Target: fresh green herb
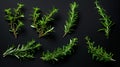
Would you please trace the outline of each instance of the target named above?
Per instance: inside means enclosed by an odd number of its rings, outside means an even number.
[[[49,25],[48,24],[50,21],[55,20],[51,17],[58,12],[58,9],[54,8],[51,10],[49,14],[43,16],[42,19],[39,19],[40,15],[39,10],[41,9],[37,8],[34,8],[34,11],[32,15],[32,19],[33,23],[32,23],[31,27],[37,29],[35,30],[39,33],[39,37],[45,36],[46,35],[51,32],[53,32],[54,27],[52,27]]]
[[[105,36],[108,38],[109,38],[109,34],[111,29],[110,29],[112,25],[113,27],[113,22],[111,21],[109,16],[107,15],[105,11],[99,4],[98,0],[96,0],[95,3],[96,7],[98,10],[99,15],[103,18],[99,19],[101,20],[101,24],[105,27],[98,30],[99,31],[104,31],[105,32]]]
[[[72,38],[74,39],[70,39],[70,43],[65,46],[61,47],[63,48],[58,48],[52,52],[48,51],[45,53],[44,52],[41,58],[42,60],[47,61],[57,61],[64,56],[69,55],[67,54],[71,54],[71,53],[73,46],[75,46],[77,41],[79,40],[76,38]]]
[[[88,53],[92,54],[92,57],[93,59],[96,58],[96,60],[101,61],[105,61],[105,62],[110,61],[114,61],[116,60],[112,59],[113,55],[112,53],[108,53],[101,47],[100,46],[94,47],[94,42],[95,44],[94,40],[92,43],[91,40],[87,35],[85,38],[85,39],[87,42],[86,43],[88,46]]]
[[[71,29],[75,24],[76,20],[78,17],[78,11],[77,13],[78,4],[75,2],[74,2],[70,4],[70,10],[68,15],[69,15],[68,21],[67,19],[65,26],[64,24],[64,36],[68,33],[69,33],[73,30]]]
[[[23,46],[18,45],[16,49],[15,46],[13,46],[8,49],[3,53],[3,57],[5,57],[9,55],[17,57],[19,59],[23,58],[21,59],[29,58],[34,58],[34,55],[33,55],[35,51],[35,49],[39,49],[41,45],[42,44],[35,44],[35,41],[33,40],[29,42],[25,45],[21,45]]]
[[[25,25],[23,23],[21,20],[24,17],[24,14],[22,13],[22,8],[23,8],[24,4],[18,3],[17,5],[19,6],[16,9],[14,8],[14,11],[11,10],[11,8],[5,9],[5,13],[6,13],[5,19],[6,18],[6,20],[8,20],[9,21],[10,30],[8,30],[14,34],[15,38],[17,38],[17,35],[19,33],[19,30],[21,29],[21,27],[23,27]],[[13,13],[12,13],[13,12]]]
[[[37,23],[40,16],[40,12],[39,14],[40,10],[40,8],[36,7],[33,8],[34,11],[32,15],[31,13],[33,23],[32,23],[31,27],[33,28],[37,28],[37,24],[39,23]]]

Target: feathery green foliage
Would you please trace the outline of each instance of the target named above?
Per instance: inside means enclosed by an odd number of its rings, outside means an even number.
[[[101,16],[100,21],[101,19],[101,24],[105,27],[98,30],[99,31],[104,31],[105,33],[105,35],[108,39],[109,38],[109,34],[111,29],[110,29],[112,25],[113,27],[113,22],[111,21],[109,16],[107,15],[105,10],[100,6],[98,0],[96,0],[95,3],[96,7],[98,10],[99,15]]]
[[[16,49],[15,46],[13,46],[8,49],[3,53],[3,57],[5,57],[9,55],[17,57],[19,59],[32,58],[34,58],[34,54],[35,50],[38,50],[40,48],[41,44],[36,44],[34,40],[33,40],[29,42],[25,45],[21,45],[23,46],[18,45]]]
[[[68,43],[67,45],[62,47],[63,48],[58,48],[52,52],[48,51],[45,53],[43,53],[41,59],[45,61],[57,61],[61,58],[62,58],[67,55],[70,54],[71,54],[71,53],[73,46],[75,46],[78,40],[77,38],[72,38],[74,39],[70,39],[69,45]]]
[[[33,23],[32,23],[31,27],[37,29],[35,30],[39,33],[39,37],[45,36],[46,35],[51,32],[53,32],[54,27],[52,27],[49,25],[47,24],[51,21],[55,19],[52,18],[54,14],[55,15],[58,11],[58,9],[54,8],[50,11],[50,13],[43,16],[42,19],[39,19],[40,15],[39,10],[41,9],[37,8],[34,8],[34,11],[32,15],[32,19]]]
[[[16,39],[17,37],[18,32],[19,34],[19,30],[22,29],[20,28],[24,26],[23,22],[21,20],[24,16],[24,15],[21,10],[22,10],[22,9],[24,5],[24,4],[19,3],[17,4],[18,6],[15,10],[15,7],[13,11],[12,12],[11,8],[5,9],[5,14],[6,12],[5,19],[8,20],[10,28],[10,30],[9,31],[13,33]]]
[[[101,61],[105,61],[105,62],[110,61],[114,61],[116,60],[112,59],[113,55],[112,53],[107,53],[103,48],[98,45],[97,47],[94,47],[94,42],[95,44],[94,40],[93,43],[90,38],[87,36],[86,35],[85,39],[87,42],[86,43],[88,46],[88,53],[92,54],[92,57],[93,59],[96,58],[96,60]]]
[[[68,15],[69,15],[68,21],[67,19],[65,26],[64,24],[64,37],[67,33],[71,33],[72,29],[73,25],[74,26],[76,21],[78,17],[78,11],[77,13],[78,4],[75,2],[74,2],[70,4],[70,10]]]

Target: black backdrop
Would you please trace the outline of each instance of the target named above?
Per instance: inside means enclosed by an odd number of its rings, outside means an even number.
[[[6,67],[10,66],[15,67],[74,67],[89,67],[87,66],[94,67],[116,67],[120,66],[119,62],[120,58],[120,48],[119,44],[120,32],[120,27],[119,23],[120,15],[120,9],[119,4],[120,0],[100,0],[100,3],[102,6],[107,12],[111,17],[112,20],[115,24],[112,28],[109,39],[106,39],[103,32],[98,32],[97,30],[102,27],[99,20],[100,16],[99,16],[95,7],[94,0],[0,0],[0,67]],[[52,33],[48,36],[42,38],[38,38],[38,34],[30,27],[31,23],[29,14],[31,14],[33,10],[33,7],[38,7],[40,8],[42,12],[46,12],[47,13],[53,7],[55,7],[59,9],[59,12],[54,16],[55,20],[52,22],[54,27],[55,27],[55,32]],[[42,46],[41,50],[36,53],[36,58],[32,60],[26,60],[21,61],[14,57],[8,56],[4,58],[2,56],[3,52],[10,46],[15,43],[16,47],[19,43],[22,44],[27,43],[25,42],[29,41],[33,39],[35,39],[37,42],[42,44]],[[24,22],[25,26],[23,32],[19,35],[17,39],[15,39],[13,35],[8,31],[9,29],[8,22],[6,22],[4,16],[5,16],[4,9],[7,8],[13,8],[17,7],[17,3],[19,3],[21,2],[25,4],[24,10],[25,14]],[[69,42],[69,39],[74,37],[78,37],[79,38],[79,42],[78,45],[74,51],[74,52],[72,55],[68,56],[62,61],[61,61],[57,63],[51,63],[45,62],[40,59],[40,57],[43,51],[52,50],[53,50],[58,47],[61,47]],[[89,35],[96,43],[96,45],[99,44],[107,50],[105,51],[111,52],[115,55],[114,56],[113,58],[117,60],[116,62],[98,62],[94,60],[92,60],[91,55],[87,53],[87,46],[85,43],[84,37],[87,35]],[[63,32],[64,28],[65,21],[68,17],[69,4],[74,1],[77,1],[75,2],[79,3],[79,19],[78,23],[75,28],[75,31],[63,38],[64,30]]]

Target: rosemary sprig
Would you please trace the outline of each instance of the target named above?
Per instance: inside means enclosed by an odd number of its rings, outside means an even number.
[[[18,45],[16,49],[15,46],[12,46],[6,50],[3,54],[3,57],[5,57],[9,55],[17,57],[19,59],[32,58],[34,58],[34,55],[35,49],[39,49],[41,45],[42,44],[35,44],[35,41],[33,40],[29,42],[25,45],[21,45],[23,46]]]
[[[75,46],[77,41],[79,40],[76,38],[72,38],[74,39],[70,39],[69,45],[68,43],[67,45],[62,47],[63,48],[58,48],[52,52],[48,51],[45,53],[43,52],[41,59],[45,61],[57,61],[61,58],[62,58],[67,55],[70,54],[71,54],[71,53],[73,46]]]
[[[113,26],[114,23],[110,20],[110,18],[106,13],[106,12],[99,4],[98,0],[96,0],[95,3],[96,7],[98,10],[99,15],[101,16],[100,21],[101,19],[101,24],[102,24],[104,28],[99,29],[98,31],[104,31],[105,32],[105,36],[108,38],[109,38],[109,34],[111,29],[110,30],[111,26]]]
[[[103,48],[98,45],[97,47],[94,47],[94,42],[95,44],[94,40],[93,43],[90,38],[87,36],[86,35],[85,39],[87,42],[86,43],[88,46],[88,53],[92,54],[92,57],[93,59],[96,58],[96,60],[101,61],[105,61],[105,62],[110,61],[114,61],[116,60],[112,59],[113,55],[112,53],[107,53]]]
[[[70,4],[70,9],[68,15],[69,15],[68,20],[67,20],[65,25],[64,26],[64,35],[63,35],[64,37],[67,33],[71,33],[72,29],[72,28],[75,24],[76,20],[78,17],[78,11],[77,13],[78,4],[75,2],[74,2]]]
[[[52,27],[49,25],[47,24],[51,21],[55,19],[52,18],[54,14],[55,15],[58,11],[58,9],[54,8],[50,11],[50,13],[43,16],[42,19],[39,19],[40,15],[39,10],[41,9],[37,8],[34,8],[34,11],[32,15],[32,19],[33,23],[32,23],[31,27],[37,29],[35,30],[39,33],[39,37],[45,36],[46,35],[51,32],[53,32],[54,27]]]
[[[31,27],[33,28],[37,28],[37,23],[40,16],[40,12],[39,14],[40,10],[40,8],[36,7],[33,8],[34,11],[32,15],[31,13],[33,23],[32,23]]]
[[[22,10],[22,9],[24,5],[24,4],[19,3],[17,4],[18,6],[15,10],[15,7],[13,11],[12,12],[11,8],[5,9],[5,14],[6,12],[5,19],[9,21],[10,30],[9,31],[13,33],[16,39],[17,37],[18,32],[19,34],[19,30],[22,29],[20,28],[24,26],[23,22],[21,20],[24,16],[24,15],[21,10]]]

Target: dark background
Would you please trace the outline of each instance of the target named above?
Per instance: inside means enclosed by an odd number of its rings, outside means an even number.
[[[109,39],[106,39],[103,32],[98,32],[97,30],[102,27],[99,20],[100,16],[99,16],[95,7],[94,0],[0,0],[0,67],[11,67],[9,66],[16,67],[74,67],[72,66],[77,67],[119,67],[120,65],[120,43],[119,45],[120,39],[119,41],[120,35],[120,27],[119,23],[120,15],[120,0],[100,0],[100,3],[102,7],[106,10],[108,15],[111,16],[111,19],[115,24],[112,28]],[[53,23],[53,26],[55,27],[54,31],[56,31],[52,33],[48,36],[42,38],[38,38],[38,35],[35,30],[33,30],[30,26],[32,22],[31,22],[29,14],[31,14],[33,11],[33,7],[38,7],[42,10],[41,11],[46,13],[54,7],[58,8],[60,10],[59,11],[54,17],[55,19],[51,24]],[[24,44],[28,41],[33,40],[31,39],[35,39],[37,42],[42,44],[42,46],[41,50],[37,52],[35,56],[36,58],[32,60],[26,60],[21,61],[19,60],[15,57],[8,56],[4,58],[2,56],[3,52],[9,47],[13,44],[14,44],[17,46],[19,44]],[[23,33],[20,34],[16,40],[13,35],[8,31],[9,29],[8,23],[9,22],[5,21],[4,15],[5,17],[4,9],[9,8],[15,8],[17,7],[17,3],[24,3],[25,5],[24,9],[25,13],[25,17],[24,22],[25,26],[24,27]],[[57,47],[61,47],[66,44],[69,43],[69,39],[74,37],[78,37],[79,38],[79,42],[78,45],[74,51],[74,52],[72,55],[68,56],[61,61],[57,63],[51,63],[45,62],[40,59],[40,57],[43,51],[52,50],[56,49]],[[107,52],[111,52],[114,54],[113,58],[117,61],[115,62],[100,62],[93,60],[92,59],[91,55],[87,53],[87,46],[85,43],[84,37],[87,35],[89,35],[94,42],[95,40],[96,44],[94,45],[99,45],[106,49]],[[79,5],[79,21],[75,27],[75,31],[70,34],[69,34],[63,38],[64,30],[64,24],[68,17],[69,5],[69,4],[74,1],[76,1]]]

